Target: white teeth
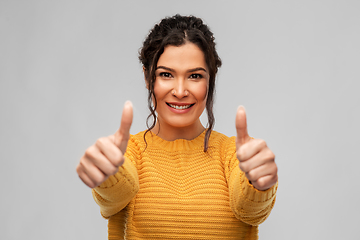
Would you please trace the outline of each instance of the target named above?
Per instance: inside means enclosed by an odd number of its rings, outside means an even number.
[[[169,105],[173,108],[182,110],[180,109],[186,109],[190,107],[192,105],[188,105],[180,106],[174,105],[169,103]]]

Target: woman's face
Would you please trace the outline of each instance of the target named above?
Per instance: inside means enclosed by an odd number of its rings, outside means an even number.
[[[198,46],[192,43],[187,43],[180,46],[167,46],[158,61],[156,71],[156,77],[154,85],[154,92],[157,102],[156,110],[158,114],[158,120],[161,126],[165,125],[166,127],[175,128],[189,128],[202,126],[199,119],[206,106],[209,78],[209,71],[205,61],[204,53]]]

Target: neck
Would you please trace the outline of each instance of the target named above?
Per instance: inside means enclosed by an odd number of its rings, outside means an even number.
[[[176,127],[172,126],[162,123],[157,122],[155,126],[151,131],[158,136],[163,139],[167,141],[173,141],[177,139],[183,139],[190,140],[194,139],[200,135],[205,129],[203,125],[201,123],[199,119],[197,119],[199,120],[195,123],[189,126],[183,127]]]

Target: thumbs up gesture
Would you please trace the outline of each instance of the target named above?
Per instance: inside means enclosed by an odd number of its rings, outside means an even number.
[[[108,177],[117,173],[119,167],[123,165],[124,161],[124,156],[130,135],[130,129],[133,117],[133,110],[131,102],[127,101],[124,106],[122,114],[120,127],[114,134],[107,137],[99,138],[94,145],[90,146],[80,160],[76,170],[80,178],[85,184],[91,188],[97,187],[107,179]]]
[[[236,124],[237,136],[236,141],[237,157],[239,161],[239,165],[240,169],[244,172],[247,178],[254,187],[259,190],[266,190],[273,186],[277,182],[278,178],[277,171],[277,166],[275,162],[275,156],[273,152],[269,149],[265,141],[260,139],[253,139],[248,135],[247,126],[246,113],[244,108],[240,106],[237,111],[236,118]]]

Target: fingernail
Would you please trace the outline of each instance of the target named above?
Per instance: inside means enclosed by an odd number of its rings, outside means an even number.
[[[125,106],[130,105],[128,106],[132,106],[132,102],[128,100],[127,100],[124,105]]]
[[[237,110],[240,110],[238,109],[243,108],[245,111],[245,107],[243,105],[239,105],[241,106],[238,106]]]

